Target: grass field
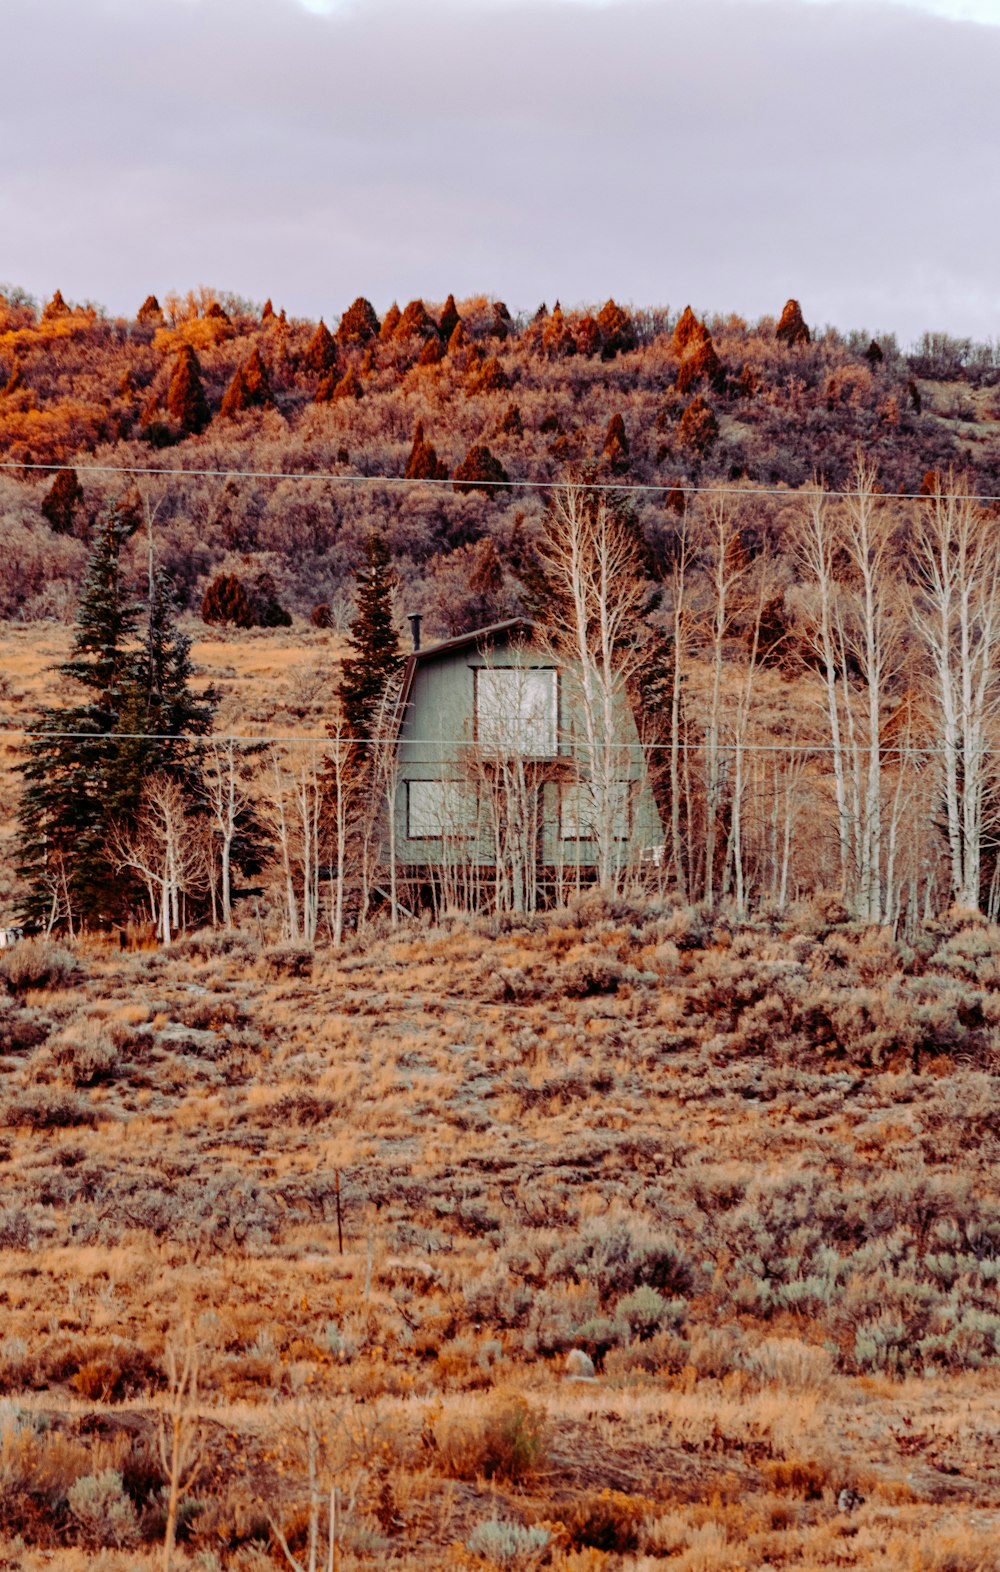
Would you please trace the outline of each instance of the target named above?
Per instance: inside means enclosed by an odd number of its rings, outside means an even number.
[[[339,1566],[752,1569],[851,1567],[963,1572],[1000,1566],[1000,1327],[994,1002],[1000,982],[1000,935],[980,924],[938,924],[913,951],[803,909],[784,927],[733,928],[688,910],[611,908],[593,898],[575,910],[519,922],[471,921],[373,939],[339,954],[263,948],[253,936],[198,935],[167,953],[28,948],[7,965],[0,1124],[0,1565],[121,1568],[159,1565],[166,1510],[157,1428],[170,1403],[169,1351],[195,1351],[200,1385],[181,1417],[203,1466],[180,1507],[176,1565],[249,1568],[283,1563],[278,1531],[306,1564],[311,1443],[318,1490],[339,1489]],[[572,1349],[594,1359],[594,1381],[566,1376]]]

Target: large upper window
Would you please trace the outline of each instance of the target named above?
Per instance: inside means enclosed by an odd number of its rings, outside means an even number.
[[[407,783],[407,838],[413,840],[468,839],[476,833],[477,802],[475,793],[466,782],[446,780],[412,780]]]
[[[555,668],[505,667],[475,667],[476,740],[484,750],[528,757],[551,757],[557,752],[558,700],[557,672]]]

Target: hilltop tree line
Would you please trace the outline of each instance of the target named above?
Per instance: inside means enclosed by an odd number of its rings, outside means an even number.
[[[380,314],[361,296],[328,326],[211,291],[144,301],[132,320],[114,319],[56,296],[40,308],[17,290],[0,293],[0,458],[0,527],[6,547],[0,572],[0,614],[27,618],[62,615],[80,586],[96,521],[122,490],[119,479],[85,468],[89,457],[126,469],[160,464],[214,473],[144,482],[144,495],[155,502],[158,553],[182,608],[243,626],[326,607],[333,623],[342,622],[355,570],[373,527],[385,537],[409,599],[429,616],[428,630],[446,631],[465,615],[450,597],[472,556],[493,552],[506,571],[544,516],[544,500],[517,481],[557,482],[585,474],[614,485],[663,487],[634,501],[647,538],[665,538],[690,486],[722,481],[754,489],[801,489],[819,472],[834,489],[848,479],[859,444],[876,464],[885,490],[917,492],[929,471],[966,470],[979,492],[1000,494],[1000,356],[990,347],[930,334],[907,356],[890,337],[817,330],[794,299],[775,317],[751,325],[739,318],[628,309],[613,300],[594,310],[542,306],[532,316],[515,316],[498,300],[411,301]],[[347,484],[282,478],[300,472],[340,476]],[[404,478],[420,484],[405,489],[379,484]],[[30,465],[69,465],[55,475]]]

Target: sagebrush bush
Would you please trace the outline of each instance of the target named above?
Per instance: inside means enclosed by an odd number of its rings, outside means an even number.
[[[528,1527],[509,1521],[491,1519],[477,1525],[466,1541],[466,1548],[474,1555],[483,1557],[493,1566],[512,1570],[535,1564],[548,1545],[551,1537],[547,1529],[539,1526]]]
[[[48,939],[31,937],[23,940],[0,954],[0,977],[13,992],[22,993],[32,989],[58,988],[78,979],[82,974],[82,969],[76,956],[65,946]]]
[[[134,1505],[126,1493],[121,1474],[110,1467],[95,1475],[85,1475],[71,1486],[67,1499],[69,1510],[79,1526],[82,1541],[90,1548],[128,1548],[136,1544],[139,1538],[139,1522]]]

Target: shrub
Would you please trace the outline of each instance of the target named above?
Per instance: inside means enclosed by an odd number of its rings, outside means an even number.
[[[562,1509],[560,1514],[569,1547],[576,1549],[591,1548],[619,1554],[635,1551],[639,1546],[642,1525],[652,1505],[646,1498],[631,1496],[619,1491],[606,1489],[577,1499],[568,1509]]]
[[[99,1120],[96,1111],[85,1098],[75,1093],[46,1089],[30,1089],[11,1100],[6,1113],[6,1122],[12,1126],[39,1130],[74,1127],[95,1126]]]
[[[254,617],[250,599],[240,579],[234,574],[223,573],[218,575],[208,586],[203,597],[201,612],[203,621],[209,624],[231,625],[247,629],[254,625]]]
[[[0,955],[0,977],[13,992],[22,993],[32,989],[58,988],[77,980],[81,972],[80,964],[71,951],[53,941],[40,937],[25,939]]]
[[[669,1300],[647,1284],[643,1284],[620,1300],[615,1309],[615,1319],[624,1321],[631,1335],[645,1341],[661,1331],[675,1331],[682,1325],[686,1315],[687,1306],[683,1299]]]
[[[535,1563],[548,1546],[550,1539],[549,1531],[539,1526],[528,1527],[508,1521],[493,1519],[480,1524],[471,1532],[465,1548],[475,1555],[481,1556],[495,1566],[513,1569]]]
[[[128,1548],[137,1543],[139,1536],[137,1515],[134,1506],[125,1491],[121,1474],[109,1467],[98,1474],[83,1476],[72,1485],[68,1493],[68,1508],[79,1525],[84,1542],[91,1548],[111,1547]]]
[[[118,1049],[103,1021],[94,1017],[85,1017],[70,1023],[52,1042],[52,1052],[56,1062],[74,1086],[85,1087],[114,1078],[119,1062]]]
[[[626,1224],[617,1224],[612,1229],[592,1223],[585,1233],[555,1253],[550,1261],[550,1276],[592,1283],[605,1303],[615,1293],[629,1293],[642,1284],[677,1296],[690,1291],[693,1276],[690,1262],[672,1238],[638,1240]]]
[[[499,1477],[515,1482],[525,1479],[537,1470],[545,1460],[547,1445],[547,1426],[545,1414],[519,1395],[501,1401],[485,1419],[482,1431],[481,1470],[488,1478]]]

